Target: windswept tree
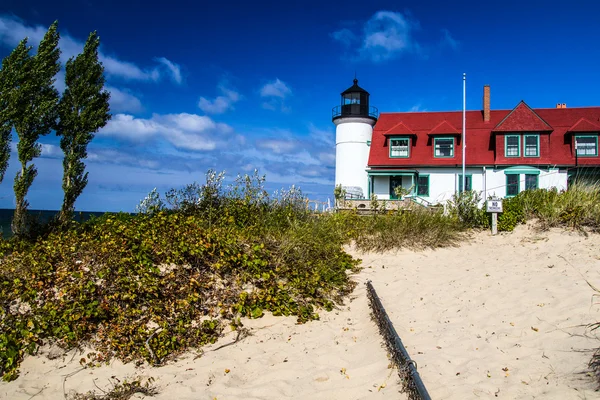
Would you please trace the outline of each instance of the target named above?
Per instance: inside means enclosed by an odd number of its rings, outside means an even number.
[[[10,156],[10,147],[12,124],[10,116],[10,112],[9,101],[11,85],[11,79],[7,71],[3,67],[0,71],[0,184],[3,180],[7,169]]]
[[[14,235],[22,235],[27,233],[27,213],[28,203],[25,197],[37,174],[36,166],[31,163],[33,159],[41,155],[41,146],[38,142],[40,136],[46,135],[56,127],[58,101],[59,97],[58,92],[53,85],[57,74],[60,69],[59,59],[60,51],[58,47],[59,35],[56,21],[50,27],[39,45],[37,54],[33,56],[29,54],[31,47],[27,45],[27,39],[23,40],[5,61],[7,65],[3,67],[11,77],[13,86],[10,90],[9,102],[8,107],[10,111],[12,122],[19,139],[17,147],[18,158],[22,168],[16,174],[14,185],[16,204],[12,225]]]
[[[66,65],[66,88],[59,104],[59,121],[56,134],[61,137],[60,146],[64,153],[63,166],[64,171],[63,180],[64,199],[59,218],[63,223],[68,221],[72,218],[75,202],[88,183],[88,172],[85,172],[85,165],[82,160],[87,157],[87,146],[94,137],[94,133],[104,126],[111,117],[109,107],[110,94],[104,88],[105,81],[104,74],[104,68],[98,58],[98,50],[100,39],[96,32],[92,32],[87,39],[83,52],[76,57],[69,59]]]

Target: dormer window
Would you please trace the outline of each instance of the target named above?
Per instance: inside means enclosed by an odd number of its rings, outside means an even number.
[[[578,158],[579,157],[594,157],[598,156],[598,135],[575,135],[575,145]]]
[[[389,154],[390,158],[408,158],[410,155],[410,137],[391,137],[389,140],[390,153]]]
[[[520,157],[520,135],[506,135],[505,138],[505,156],[508,157]]]
[[[539,157],[539,134],[525,134],[524,137],[524,157]]]
[[[454,144],[455,140],[452,136],[451,138],[434,138],[434,156],[437,158],[449,158],[454,157]]]

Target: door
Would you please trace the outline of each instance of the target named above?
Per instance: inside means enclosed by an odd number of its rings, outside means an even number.
[[[395,188],[399,186],[402,186],[402,176],[390,176],[390,199],[397,199],[397,197],[395,193]]]

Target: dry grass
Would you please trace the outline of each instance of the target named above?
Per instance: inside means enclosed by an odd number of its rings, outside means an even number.
[[[117,380],[117,382],[113,383],[113,387],[111,390],[107,391],[97,388],[101,393],[99,394],[95,391],[91,391],[85,394],[76,393],[76,394],[69,396],[69,400],[128,400],[134,395],[139,393],[145,396],[151,397],[159,393],[156,387],[152,384],[155,379],[149,378],[143,385],[141,378],[137,378],[130,382],[125,379],[122,383]]]

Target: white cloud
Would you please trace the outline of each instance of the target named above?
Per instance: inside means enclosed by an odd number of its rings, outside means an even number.
[[[338,41],[349,47],[350,46],[357,40],[357,36],[349,29],[348,28],[344,28],[339,30],[332,33],[331,32],[331,36],[333,39]]]
[[[147,169],[158,169],[161,164],[157,161],[139,157],[139,155],[135,155],[115,149],[109,148],[110,149],[103,148],[105,149],[89,149],[87,160],[98,163],[118,164],[144,168]]]
[[[422,107],[422,104],[420,103],[416,103],[418,104],[414,104],[408,111],[409,112],[422,112],[427,111],[427,109]]]
[[[237,92],[231,89],[227,88],[222,84],[217,87],[219,91],[223,95],[217,96],[214,100],[210,100],[204,97],[201,97],[198,104],[199,108],[206,113],[213,114],[221,114],[229,110],[229,109],[233,109],[233,105],[241,99],[241,95]]]
[[[266,99],[266,100],[262,105],[263,108],[271,110],[275,110],[279,109],[284,112],[290,111],[290,108],[285,105],[285,99],[292,94],[291,88],[284,82],[277,78],[277,79],[264,85],[260,90],[260,96]]]
[[[379,11],[365,24],[365,34],[363,41],[362,51],[366,53],[375,61],[385,60],[403,52],[412,51],[416,45],[411,36],[415,25],[404,17],[401,13],[386,11]]]
[[[179,66],[166,58],[160,57],[155,59],[159,65],[146,68],[142,68],[131,62],[121,60],[113,56],[100,52],[99,57],[105,68],[106,74],[112,76],[128,80],[149,81],[158,81],[166,75],[177,83],[181,83],[182,80]],[[5,15],[0,15],[0,44],[10,48],[15,47],[23,38],[28,37],[28,43],[36,47],[42,39],[48,28],[40,25],[32,26],[28,25],[16,17]],[[61,34],[60,43],[61,53],[61,60],[64,64],[70,57],[75,57],[83,50],[84,42],[65,34]],[[167,73],[163,72],[166,68]]]
[[[261,89],[259,94],[263,97],[278,97],[283,99],[291,94],[291,90],[287,84],[277,78],[275,81],[267,83]]]
[[[163,139],[170,143],[176,148],[193,151],[202,151],[213,150],[232,139],[233,129],[227,124],[214,122],[210,117],[193,114],[182,113],[164,115],[154,114],[150,119],[139,118],[126,114],[116,114],[103,129],[99,131],[98,135],[108,136],[130,141],[141,142],[153,139]]]
[[[138,113],[143,111],[143,107],[139,98],[130,93],[127,89],[122,90],[111,86],[106,86],[106,90],[110,91],[110,107],[112,112],[121,112]]]
[[[64,154],[61,148],[58,146],[50,144],[41,144],[42,149],[41,153],[41,157],[50,158],[63,158]]]
[[[257,144],[258,148],[271,150],[273,153],[278,154],[290,153],[294,150],[298,151],[298,144],[293,140],[289,140],[267,139],[265,140],[260,140]]]
[[[65,80],[65,72],[62,68],[57,74],[55,78],[55,81],[53,86],[57,89],[59,93],[63,93],[66,87]]]
[[[441,45],[449,47],[453,50],[457,50],[460,46],[460,42],[453,38],[450,33],[447,29],[442,29],[442,34]]]
[[[155,59],[160,63],[167,67],[168,71],[170,72],[171,78],[175,83],[180,84],[182,83],[182,79],[180,66],[179,65],[172,62],[164,57],[159,57]]]
[[[347,27],[334,32],[330,35],[333,39],[341,43],[351,52],[355,52],[353,58],[370,60],[374,62],[380,62],[395,58],[403,54],[409,53],[427,56],[427,47],[420,43],[413,35],[421,29],[418,21],[410,17],[409,14],[391,11],[377,11],[369,20],[365,22],[360,33],[351,32]],[[455,50],[458,46],[458,42],[450,34],[448,30],[442,28],[442,37],[438,46],[448,46]]]

